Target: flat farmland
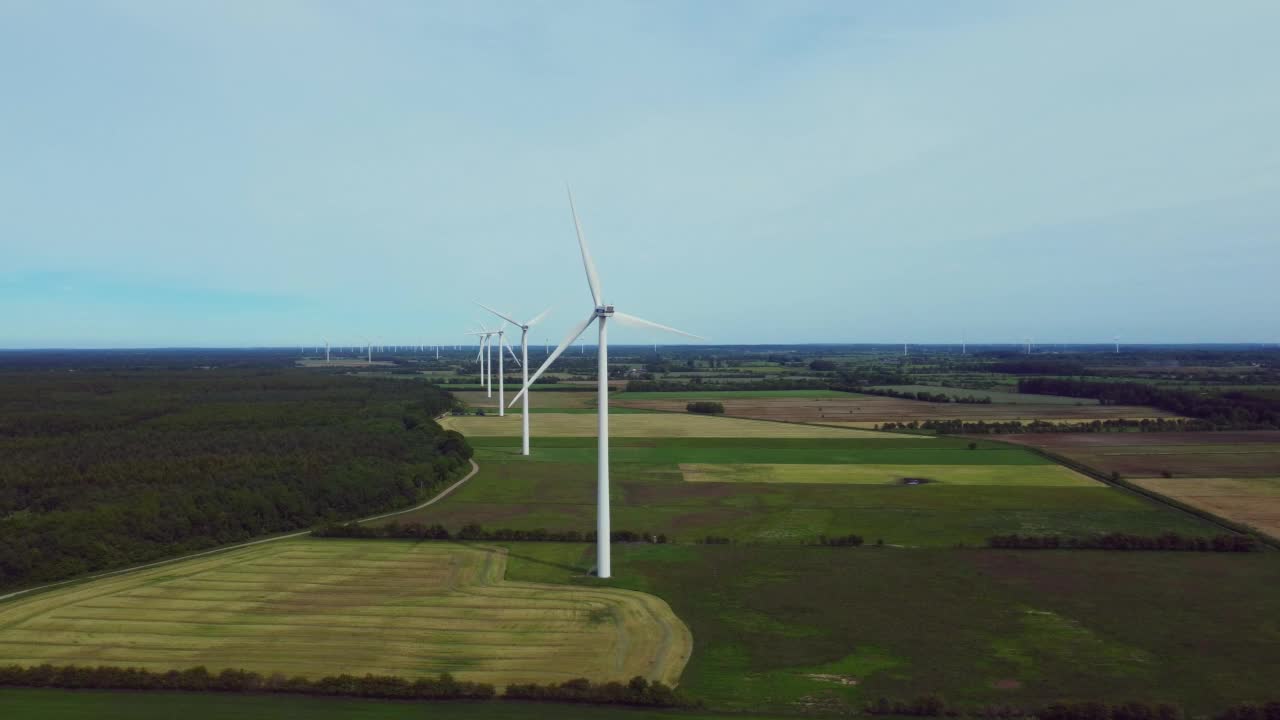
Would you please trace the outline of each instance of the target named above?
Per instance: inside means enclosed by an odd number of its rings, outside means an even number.
[[[1174,476],[1209,477],[1266,477],[1280,474],[1280,431],[1259,431],[1255,432],[1118,433],[1061,433],[1002,435],[1000,440],[1050,450],[1107,473],[1116,472],[1126,477],[1162,477],[1166,472]]]
[[[1035,434],[1001,436],[1001,440],[1048,450],[1106,473],[1117,473],[1144,488],[1234,522],[1252,527],[1275,538],[1280,538],[1280,496],[1276,478],[1280,476],[1280,431],[1243,431],[1239,432]]]
[[[1029,394],[991,390],[981,390],[942,386],[922,385],[881,385],[883,386],[872,386],[876,389],[889,389],[901,392],[929,392],[964,397],[989,398],[993,404],[1057,405],[1097,406],[1101,403],[1097,399],[1049,395]]]
[[[1147,407],[1057,404],[983,404],[935,403],[875,396],[841,393],[839,397],[809,398],[781,397],[736,397],[726,391],[716,399],[725,406],[726,415],[743,418],[831,424],[835,422],[860,423],[901,422],[956,419],[969,421],[1046,420],[1099,420],[1123,418],[1134,419],[1173,416],[1166,412]],[[678,398],[638,399],[632,393],[622,393],[612,400],[615,405],[640,409],[683,412],[687,402],[697,399],[685,393]]]
[[[764,438],[896,438],[893,434],[856,429],[847,429],[698,415],[682,413],[631,413],[610,417],[610,437],[633,437],[673,438],[686,437]],[[532,436],[569,437],[595,436],[597,432],[597,416],[592,413],[541,413],[531,417],[531,432]],[[503,436],[516,437],[521,435],[521,422],[519,413],[510,413],[503,417],[493,415],[446,417],[440,423],[447,429],[456,430],[469,437]]]
[[[596,404],[596,393],[585,391],[553,391],[541,392],[534,390],[530,398],[530,406],[540,408],[568,408],[577,409],[594,408]],[[497,387],[495,385],[492,397],[487,397],[485,392],[481,390],[451,391],[455,397],[472,407],[483,408],[496,408],[498,401]],[[511,400],[520,388],[507,387],[507,401]]]
[[[1234,521],[1254,528],[1275,538],[1280,538],[1280,477],[1264,478],[1251,477],[1247,478],[1145,478],[1133,480],[1139,486]]]
[[[624,681],[637,674],[675,684],[690,653],[688,630],[661,599],[624,590],[504,581],[508,554],[497,548],[423,542],[293,539],[273,542],[66,587],[0,604],[0,664],[106,664],[164,670],[200,665],[307,676],[378,673],[412,678],[449,671],[462,679],[495,683],[560,681],[576,677]]]
[[[990,535],[1014,533],[1082,535],[1105,532],[1211,534],[1218,530],[1211,524],[1130,493],[1063,475],[1059,465],[1027,450],[993,442],[952,439],[869,433],[872,437],[812,438],[613,438],[611,453],[611,496],[614,528],[665,534],[680,542],[691,542],[712,534],[746,542],[794,544],[815,541],[818,535],[861,534],[869,540],[916,547],[950,547],[957,544],[982,545]],[[453,530],[474,521],[487,527],[587,531],[594,529],[596,493],[595,439],[591,437],[539,437],[535,421],[531,457],[519,456],[518,437],[471,436],[481,470],[474,479],[438,504],[397,518],[445,525]],[[856,473],[862,465],[878,466],[875,472],[918,477],[921,467],[940,466],[954,477],[966,476],[969,483],[1022,478],[1022,483],[983,484],[937,483],[923,487],[884,482],[865,484],[815,482],[687,481],[681,465],[731,466],[745,464],[787,465],[785,472],[803,475],[809,465],[837,465]]]
[[[902,465],[856,464],[842,465],[792,464],[723,464],[719,465],[682,463],[680,468],[685,480],[691,482],[775,483],[902,484],[906,478],[925,479],[918,491],[927,492],[938,484],[969,485],[1061,487],[1092,487],[1104,490],[1106,486],[1086,476],[1059,465]]]

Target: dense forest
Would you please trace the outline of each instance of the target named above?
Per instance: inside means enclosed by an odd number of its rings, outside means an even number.
[[[1280,399],[1239,391],[1206,394],[1170,389],[1142,382],[1122,382],[1090,381],[1054,378],[1026,378],[1019,380],[1018,391],[1022,393],[1062,395],[1071,397],[1094,398],[1107,405],[1147,405],[1208,422],[1213,427],[1223,429],[1269,429],[1280,428]]]
[[[152,560],[277,532],[297,529],[404,506],[465,471],[472,451],[459,433],[442,430],[433,418],[455,406],[451,394],[420,381],[366,379],[293,370],[235,368],[215,370],[13,371],[0,374],[0,568],[0,589]]]

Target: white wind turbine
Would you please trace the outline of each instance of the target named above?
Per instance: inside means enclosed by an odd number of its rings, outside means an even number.
[[[481,307],[505,321],[517,326],[521,329],[521,344],[522,348],[521,359],[517,359],[508,344],[507,349],[511,352],[513,359],[522,367],[522,385],[528,385],[529,381],[528,370],[528,330],[541,321],[549,313],[549,308],[525,323],[520,323],[506,315],[484,305],[476,303]],[[529,428],[529,394],[524,392],[522,408],[522,455],[530,455]],[[503,401],[500,379],[500,408]],[[501,359],[501,347],[499,353]]]
[[[608,405],[608,363],[607,320],[612,317],[623,323],[666,331],[697,339],[701,337],[617,311],[613,306],[604,303],[601,286],[596,269],[588,251],[570,191],[569,201],[578,242],[593,302],[593,310],[586,320],[575,326],[535,373],[523,386],[519,394],[511,401],[512,405],[528,393],[531,386],[547,369],[558,356],[594,322],[598,323],[598,458],[597,577],[604,578],[611,577],[610,539]]]

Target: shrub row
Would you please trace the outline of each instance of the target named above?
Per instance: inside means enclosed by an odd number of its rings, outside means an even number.
[[[1237,705],[1216,716],[1215,720],[1280,720],[1280,701],[1272,701],[1262,704],[1248,703]]]
[[[640,676],[636,676],[629,683],[610,682],[595,684],[586,679],[576,679],[557,684],[516,684],[507,686],[504,695],[505,699],[578,703],[607,704],[661,707],[687,707],[695,704],[665,684],[657,681],[651,682]]]
[[[1173,419],[1161,418],[1134,420],[1122,419],[1096,420],[1084,423],[1060,423],[1038,420],[1027,422],[1017,420],[964,422],[960,420],[933,420],[902,422],[889,422],[878,425],[876,429],[889,430],[932,430],[941,434],[1009,434],[1032,433],[1091,433],[1136,431],[1141,432],[1178,432],[1215,430],[1214,426],[1207,421],[1191,419]]]
[[[850,534],[845,536],[829,537],[825,535],[820,535],[818,539],[818,545],[824,546],[841,547],[857,547],[864,544],[864,538],[856,534]]]
[[[989,548],[1038,550],[1043,549],[1063,549],[1141,551],[1239,552],[1252,552],[1260,549],[1254,538],[1244,535],[1219,535],[1212,537],[1196,537],[1170,533],[1157,536],[1141,536],[1122,533],[1111,533],[1082,538],[1064,537],[1053,535],[1001,535],[989,537],[987,543]]]
[[[279,673],[267,676],[251,671],[227,669],[215,674],[201,666],[179,671],[157,672],[131,667],[45,665],[27,667],[16,665],[0,666],[0,686],[42,688],[255,693],[275,693],[408,700],[487,700],[495,698],[528,701],[545,701],[661,707],[691,706],[695,704],[667,685],[638,676],[625,684],[617,682],[594,683],[582,678],[559,683],[510,685],[500,697],[492,684],[460,681],[445,672],[434,678],[410,680],[395,676],[366,675],[356,676],[344,674],[312,680],[302,677],[289,678]]]
[[[550,531],[543,529],[486,529],[473,522],[461,527],[456,533],[452,533],[440,524],[427,525],[417,522],[403,523],[393,522],[381,526],[369,526],[356,523],[330,524],[314,529],[311,534],[316,537],[378,539],[458,540],[471,541],[546,542],[592,543],[596,541],[596,531]],[[629,530],[617,530],[610,533],[612,542],[646,542],[665,545],[669,540],[665,534],[642,533]]]
[[[726,410],[721,402],[702,401],[693,402],[687,403],[686,410],[691,413],[712,414],[723,414]]]
[[[288,678],[279,673],[266,677],[254,672],[227,669],[215,674],[200,666],[181,671],[155,672],[138,668],[68,666],[45,665],[26,667],[16,665],[0,666],[0,686],[83,689],[168,690],[211,692],[256,692],[400,699],[489,699],[495,696],[494,686],[489,684],[458,681],[445,672],[433,679],[424,678],[411,681],[393,676],[366,675],[362,677],[348,675],[328,676],[315,680],[299,677]]]
[[[865,711],[872,715],[890,715],[920,717],[952,717],[959,716],[989,718],[1036,718],[1040,720],[1180,720],[1184,715],[1177,706],[1161,703],[1130,702],[1111,704],[1096,702],[1054,703],[1042,708],[1029,708],[1004,705],[960,709],[946,704],[942,699],[935,696],[926,696],[907,702],[890,700],[882,698],[865,706]],[[1217,720],[1274,720],[1268,717],[1224,718],[1220,716]]]

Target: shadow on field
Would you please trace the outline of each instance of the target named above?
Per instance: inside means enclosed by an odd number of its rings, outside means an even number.
[[[525,561],[582,575],[590,574],[590,569],[582,566],[577,566],[555,562],[529,555],[518,553],[512,547],[514,543],[505,546],[508,557],[520,559]],[[492,550],[494,545],[502,541],[482,541],[478,542],[462,541],[452,541],[457,545],[487,551]]]

